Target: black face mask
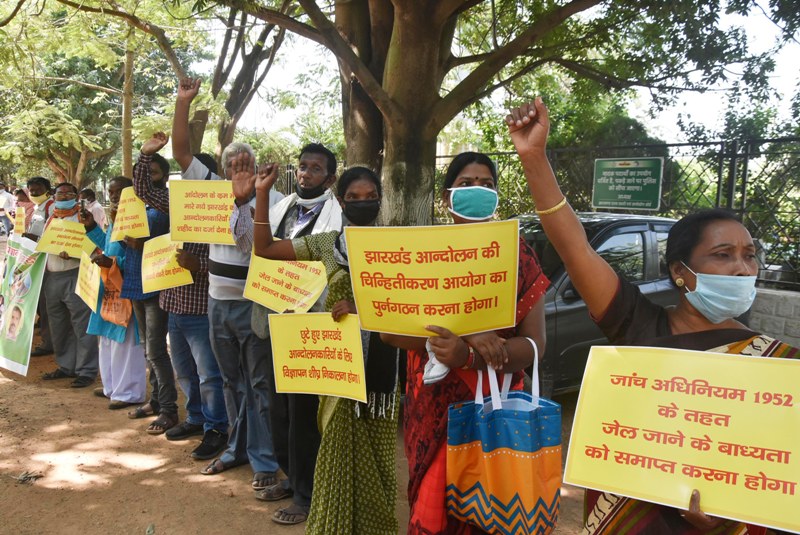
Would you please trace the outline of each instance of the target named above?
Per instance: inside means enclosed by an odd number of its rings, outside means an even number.
[[[376,199],[375,200],[355,201],[344,201],[344,213],[348,221],[359,226],[365,226],[370,224],[377,218],[380,208],[381,201]]]
[[[321,185],[308,189],[301,188],[299,184],[295,183],[295,190],[298,196],[303,199],[313,199],[318,197],[324,194],[327,189],[328,189],[324,181]]]

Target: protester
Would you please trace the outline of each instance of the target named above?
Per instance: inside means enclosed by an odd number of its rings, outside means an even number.
[[[10,218],[10,215],[14,212],[16,199],[14,195],[9,192],[4,181],[0,181],[0,235],[9,235],[14,227],[13,223]]]
[[[647,300],[636,287],[617,274],[606,261],[592,249],[581,225],[560,189],[545,154],[549,125],[548,110],[540,98],[533,102],[512,110],[506,121],[526,176],[544,230],[563,261],[572,282],[586,303],[589,312],[613,344],[651,346],[764,356],[798,356],[798,350],[752,331],[735,319],[750,308],[756,293],[754,285],[758,268],[755,245],[748,231],[731,213],[717,209],[700,211],[684,217],[671,228],[667,241],[666,256],[671,278],[681,295],[676,307],[665,308]],[[616,533],[623,525],[627,534],[766,533],[764,528],[708,516],[700,508],[700,493],[694,490],[687,511],[592,490],[587,490],[585,502],[585,533]]]
[[[142,282],[142,252],[145,242],[149,239],[169,232],[169,220],[167,215],[147,205],[146,211],[149,233],[149,238],[131,238],[126,236],[127,253],[125,259],[125,276],[121,297],[130,299],[136,319],[139,337],[145,343],[145,354],[150,372],[151,396],[149,402],[151,407],[157,407],[161,423],[157,419],[150,424],[146,430],[149,434],[160,434],[164,432],[163,422],[178,422],[177,390],[174,373],[167,347],[168,314],[159,305],[159,292],[143,293]],[[165,189],[169,174],[169,163],[159,155],[153,155],[158,158],[151,162],[151,174],[153,185],[158,188]]]
[[[265,360],[270,400],[270,422],[274,448],[280,467],[287,477],[278,483],[256,493],[256,498],[265,501],[278,501],[292,496],[293,506],[278,509],[273,515],[273,520],[282,524],[300,523],[304,520],[311,503],[315,466],[320,440],[320,436],[316,421],[319,404],[319,396],[299,394],[278,394],[276,390],[271,345],[269,345]],[[301,151],[295,176],[296,182],[295,192],[270,207],[270,217],[275,223],[272,229],[274,237],[282,239],[296,239],[308,235],[341,230],[341,207],[328,187],[335,181],[336,159],[333,153],[320,144],[307,144]],[[254,184],[249,181],[236,181],[233,185],[239,208],[231,219],[232,233],[241,252],[248,253],[253,249],[253,220],[251,208],[246,201],[254,195]],[[253,303],[253,328],[258,337],[269,339],[267,309],[259,304]],[[324,310],[324,294],[312,308],[312,312]]]
[[[91,189],[85,188],[80,191],[80,199],[84,204],[83,208],[92,214],[95,222],[103,231],[108,225],[108,220],[104,209],[96,199],[96,193]]]
[[[211,346],[209,333],[210,329],[207,311],[208,297],[208,244],[185,243],[177,255],[178,264],[192,273],[194,284],[161,290],[159,298],[159,306],[169,313],[168,330],[172,363],[178,382],[186,398],[187,419],[183,422],[173,426],[168,419],[162,419],[154,430],[160,428],[168,432],[167,440],[183,440],[202,433],[204,438],[191,454],[192,458],[203,459],[213,458],[227,443],[228,423],[222,387],[222,377]],[[134,185],[136,194],[146,203],[164,214],[169,214],[169,189],[158,187],[151,177],[157,163],[153,163],[154,154],[166,144],[167,138],[162,132],[144,143],[134,173]],[[145,416],[160,409],[149,403],[128,415],[135,418]]]
[[[278,464],[273,448],[268,418],[269,408],[266,361],[263,357],[269,350],[269,343],[255,336],[251,327],[252,302],[243,297],[250,257],[250,252],[244,253],[234,245],[211,244],[209,250],[209,286],[208,307],[212,346],[224,380],[225,403],[231,427],[226,450],[201,471],[204,475],[217,474],[231,467],[249,462],[254,473],[251,485],[256,492],[277,483]],[[173,155],[183,171],[182,178],[192,180],[220,180],[203,162],[191,153],[189,139],[189,109],[200,88],[200,80],[182,79],[179,84],[172,134]],[[230,180],[229,162],[240,152],[254,153],[249,145],[242,143],[230,143],[221,156],[223,175]],[[271,198],[272,204],[283,196],[277,193]]]
[[[111,316],[104,312],[102,306],[110,300],[117,302],[124,299],[121,293],[124,282],[118,287],[114,286],[114,271],[123,271],[123,280],[134,278],[139,274],[125,272],[127,247],[122,241],[112,241],[111,237],[121,194],[124,188],[132,187],[132,179],[119,175],[109,181],[108,192],[111,204],[110,223],[106,231],[95,221],[92,213],[86,208],[81,213],[81,219],[86,229],[87,235],[102,251],[92,256],[92,261],[99,266],[105,275],[101,283],[96,312],[91,314],[87,330],[89,334],[97,335],[99,339],[99,363],[102,386],[94,391],[95,395],[111,399],[107,408],[116,410],[143,402],[146,392],[146,363],[144,351],[136,332],[136,319],[132,314],[125,318],[120,318],[118,313]],[[119,305],[114,312],[127,309]]]
[[[30,224],[33,214],[35,208],[35,204],[30,199],[26,190],[20,188],[15,191],[16,201],[16,213],[22,210],[25,217],[25,223],[23,228],[17,229],[15,227],[15,232],[21,235],[25,233],[27,228]]]
[[[95,380],[98,370],[98,341],[96,336],[86,333],[91,311],[87,305],[75,294],[80,260],[70,258],[65,251],[59,254],[47,254],[44,288],[49,325],[55,352],[55,358],[58,368],[41,376],[45,380],[53,380],[65,378],[74,378],[70,387],[79,388],[90,386]],[[80,208],[77,202],[78,190],[72,183],[59,183],[55,189],[55,207],[51,220],[55,218],[78,222]]]
[[[52,197],[52,188],[49,180],[43,177],[33,177],[27,181],[28,195],[35,206],[30,220],[26,225],[26,231],[21,235],[34,241],[38,241],[45,228],[46,223],[52,215],[55,201]],[[39,319],[38,323],[40,332],[41,344],[32,350],[31,357],[43,356],[53,354],[53,349],[47,312],[45,290],[48,275],[46,270],[43,276],[42,287],[37,308]]]
[[[352,533],[397,534],[396,501],[396,437],[399,408],[398,372],[399,352],[382,343],[378,334],[364,331],[362,335],[364,351],[368,405],[344,398],[321,396],[318,420],[322,435],[314,479],[314,489],[310,510],[293,505],[272,520],[281,523],[292,523],[308,518],[306,534],[333,534]],[[277,166],[273,164],[262,169],[254,177],[250,157],[241,154],[235,161],[236,182],[251,180],[255,186],[257,202],[255,215],[254,254],[275,260],[308,260],[324,262],[329,286],[324,308],[337,320],[350,313],[356,313],[350,278],[343,231],[333,231],[287,240],[274,241],[269,229],[280,222],[272,216],[268,207],[268,195],[277,177]],[[370,169],[354,166],[343,173],[336,187],[346,222],[361,226],[374,225],[380,208],[381,192],[380,180]]]
[[[511,389],[521,389],[523,380],[523,370],[532,364],[534,355],[529,338],[536,342],[540,353],[544,352],[545,340],[544,302],[542,298],[549,284],[534,253],[520,237],[517,292],[516,327],[459,337],[447,329],[433,325],[425,327],[434,334],[427,339],[437,360],[450,370],[433,383],[427,385],[423,380],[429,359],[425,338],[384,334],[380,335],[386,342],[408,350],[406,396],[404,419],[404,443],[409,466],[409,482],[408,491],[410,511],[408,534],[456,534],[481,533],[478,529],[447,515],[445,506],[446,468],[447,413],[449,404],[474,399],[477,385],[477,370],[490,366],[505,373],[514,373]],[[457,155],[448,167],[443,186],[443,199],[457,225],[492,220],[498,204],[496,166],[490,158],[480,153],[468,152]]]

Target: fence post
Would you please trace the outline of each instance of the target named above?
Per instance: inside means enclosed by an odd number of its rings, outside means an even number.
[[[728,154],[729,158],[727,185],[727,208],[733,211],[735,192],[735,186],[737,179],[737,162],[739,145],[738,140],[734,140],[731,146],[731,150]]]

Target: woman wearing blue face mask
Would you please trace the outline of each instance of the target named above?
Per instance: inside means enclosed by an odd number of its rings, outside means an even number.
[[[665,308],[648,301],[636,287],[621,278],[591,247],[581,225],[560,189],[545,154],[549,123],[547,109],[540,99],[511,111],[506,122],[518,153],[545,232],[562,259],[574,285],[585,301],[591,315],[613,344],[663,347],[776,357],[798,357],[798,350],[752,331],[735,319],[750,308],[754,298],[757,267],[754,243],[747,229],[725,210],[703,210],[681,218],[669,232],[666,255],[672,281],[681,291],[678,306]],[[585,504],[585,533],[591,534],[624,532],[630,534],[766,533],[766,528],[708,516],[700,510],[700,492],[693,491],[688,511],[587,489]]]
[[[450,404],[474,398],[477,385],[477,370],[491,366],[506,373],[513,373],[512,389],[522,389],[523,371],[533,363],[534,355],[531,340],[535,342],[541,355],[544,350],[545,340],[544,302],[542,298],[549,284],[534,253],[524,240],[520,238],[516,318],[516,327],[460,337],[444,328],[433,325],[425,327],[433,333],[429,339],[381,333],[381,338],[388,343],[408,350],[404,432],[405,449],[409,467],[409,535],[436,534],[466,535],[483,532],[447,515],[445,499],[446,477],[447,408]],[[493,219],[498,204],[496,168],[492,160],[482,153],[465,152],[456,156],[448,167],[443,186],[443,198],[456,224],[469,224]]]

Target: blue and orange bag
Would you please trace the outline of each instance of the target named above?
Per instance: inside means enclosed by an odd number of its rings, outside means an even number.
[[[447,474],[446,505],[448,514],[492,534],[548,534],[554,530],[559,514],[562,473],[561,434],[561,407],[555,402],[538,397],[538,373],[534,374],[532,392],[507,392],[512,378],[506,375],[501,394],[495,370],[488,369],[491,400],[483,399],[482,374],[479,370],[475,401],[451,404],[448,411]]]

